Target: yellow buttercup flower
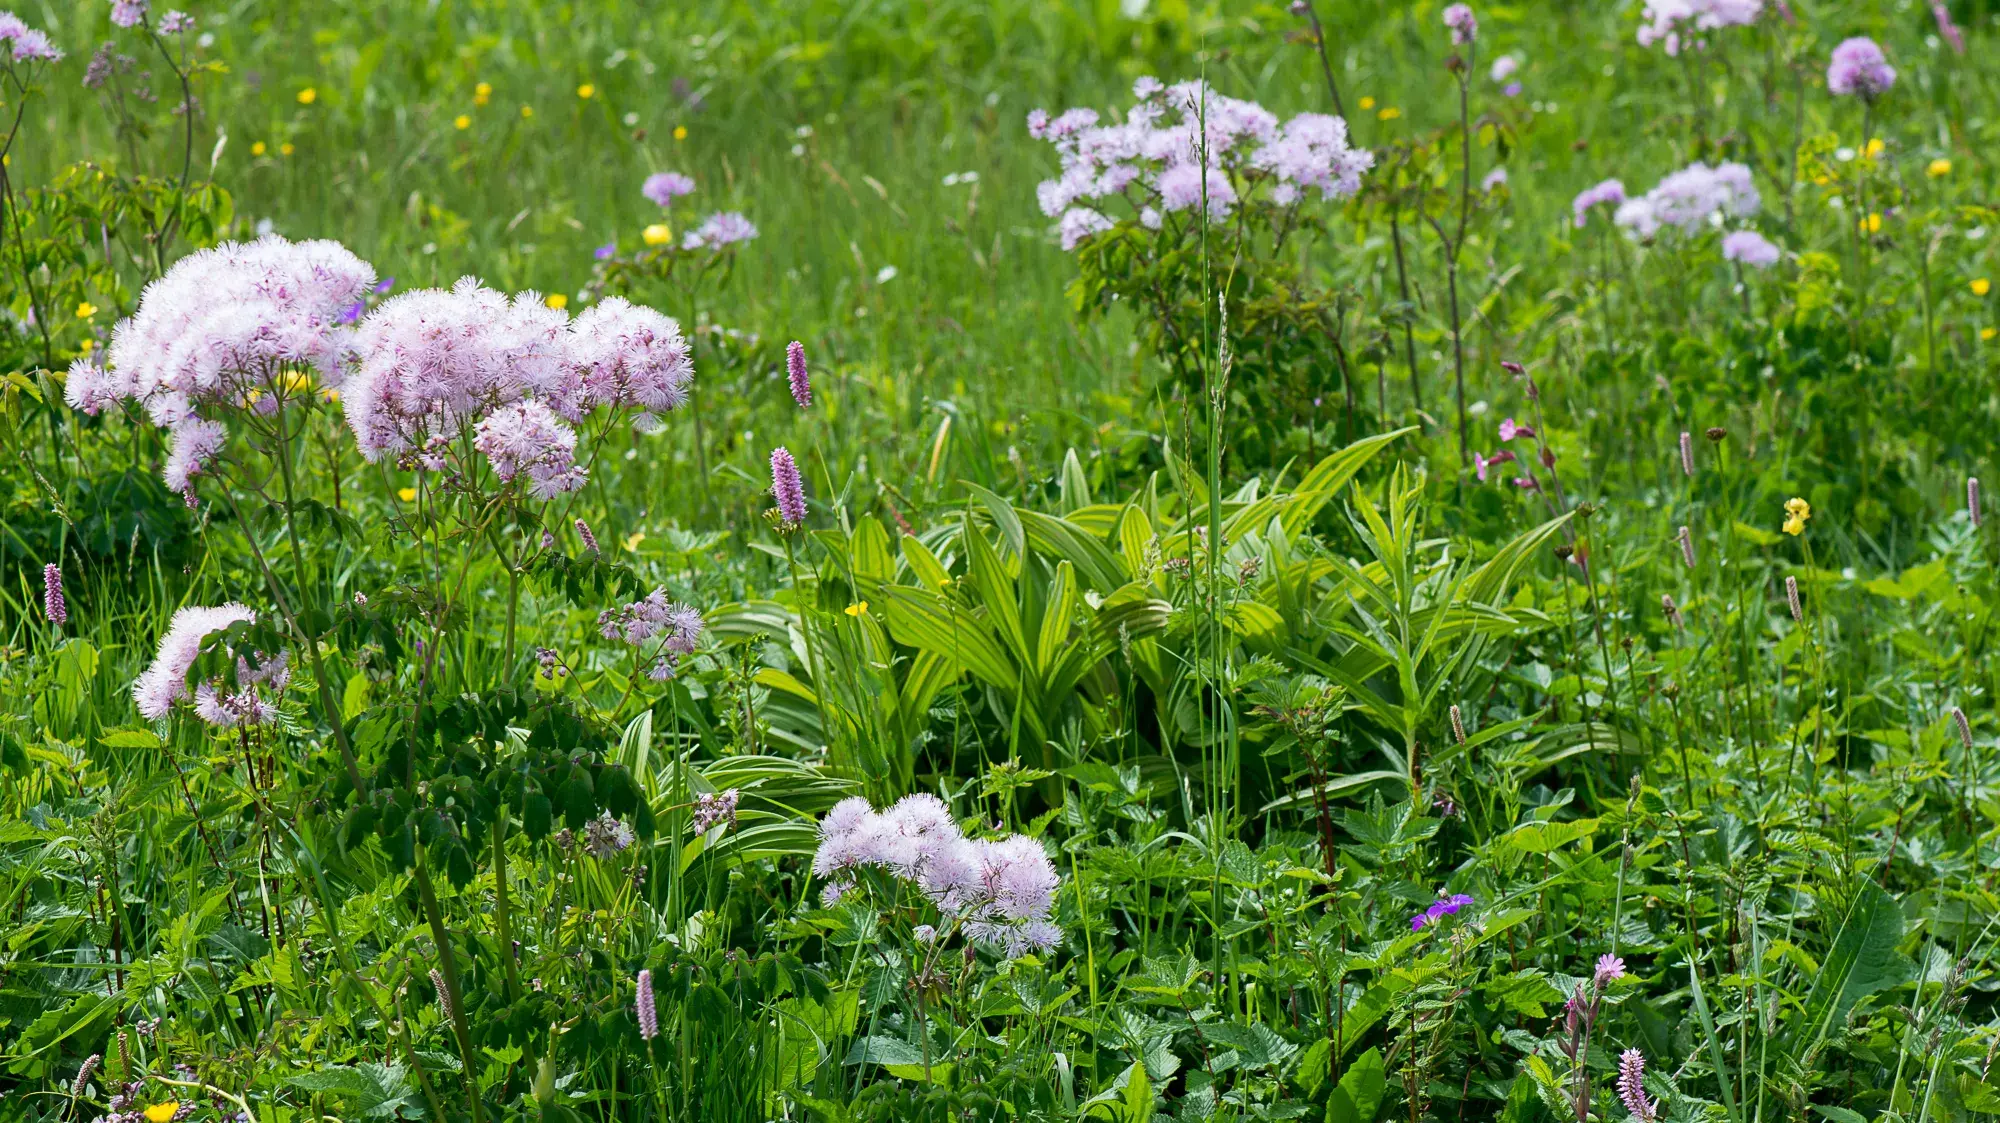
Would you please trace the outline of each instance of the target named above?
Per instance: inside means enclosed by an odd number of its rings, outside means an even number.
[[[312,384],[310,377],[306,373],[295,371],[285,371],[278,384],[285,390],[295,392],[309,389]]]
[[[167,1123],[174,1118],[180,1107],[179,1103],[175,1101],[168,1101],[151,1105],[145,1108],[143,1114],[152,1123]]]
[[[861,601],[850,605],[843,611],[851,617],[858,617],[864,614],[868,611],[868,602]]]
[[[522,105],[520,111],[521,117],[525,119],[533,117],[534,111],[532,107],[528,105]]]
[[[1982,277],[1970,281],[1970,290],[1974,295],[1983,297],[1988,294],[1991,288],[1990,280]]]
[[[475,87],[475,105],[483,107],[489,103],[493,87],[487,82],[480,82]]]
[[[636,531],[630,535],[626,536],[622,541],[623,548],[628,552],[636,551],[639,545],[646,539],[647,535],[645,531]]]
[[[1864,148],[1864,152],[1867,157],[1872,158],[1879,156],[1884,150],[1885,146],[1883,141],[1879,138],[1869,139]]]
[[[281,156],[291,156],[296,150],[294,145],[290,143],[285,143],[280,146],[280,152]]]
[[[1365,96],[1360,99],[1359,107],[1363,110],[1372,110],[1376,104],[1376,100],[1371,96]]]
[[[79,345],[79,354],[88,355],[92,353],[96,345],[96,341],[91,338],[84,338]]]
[[[1882,217],[1880,213],[1871,213],[1859,221],[1860,229],[1868,233],[1876,233],[1880,231],[1882,223]]]
[[[585,83],[578,86],[577,91],[577,96],[581,99],[587,100],[593,98],[596,92],[594,84],[589,83]]]
[[[1982,341],[1990,341],[1995,338],[1996,333],[1996,329],[1992,327],[1988,327],[1980,330],[1979,337]]]
[[[300,105],[311,105],[315,103],[317,99],[317,93],[315,88],[311,87],[307,87],[299,91],[297,95],[297,100]]]
[[[455,118],[453,123],[455,128],[462,131],[470,128],[472,121],[471,116],[461,114]]]
[[[413,487],[405,487],[398,490],[397,495],[400,500],[404,502],[414,502],[417,497],[417,490]]]
[[[551,309],[560,310],[566,308],[569,298],[563,293],[551,293],[545,297],[545,305]]]
[[[646,226],[642,232],[642,238],[646,245],[653,246],[663,245],[671,241],[672,237],[671,229],[666,224],[658,223]]]
[[[1402,115],[1400,109],[1392,106],[1381,109],[1377,114],[1379,120],[1387,121],[1397,119]]]
[[[1785,507],[1787,515],[1782,528],[1785,533],[1796,536],[1802,533],[1812,513],[1808,502],[1799,496],[1786,501]]]
[[[89,319],[95,315],[98,310],[97,306],[87,301],[79,303],[76,309],[76,317],[79,319]]]
[[[266,154],[267,150],[266,142],[258,141],[252,144],[250,149],[252,156],[262,156]]]
[[[1930,162],[1926,169],[1926,174],[1933,179],[1948,175],[1952,169],[1952,164],[1949,159],[1939,158]]]
[[[673,136],[675,140],[680,141],[685,139],[688,135],[686,127],[677,125],[673,131]]]

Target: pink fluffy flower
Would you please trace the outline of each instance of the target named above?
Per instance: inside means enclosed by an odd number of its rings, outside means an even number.
[[[1779,261],[1783,255],[1781,249],[1756,231],[1744,230],[1730,233],[1723,238],[1721,247],[1724,259],[1738,262],[1759,269],[1765,269]]]
[[[1832,51],[1827,74],[1828,91],[1837,96],[1859,95],[1865,100],[1872,100],[1892,88],[1898,72],[1887,64],[1883,51],[1870,37],[1858,36],[1845,40]]]
[[[705,631],[705,622],[698,609],[669,600],[664,588],[657,588],[645,598],[601,613],[598,621],[600,634],[609,640],[620,640],[633,647],[641,646],[661,636],[661,647],[678,655],[691,654],[696,650]]]
[[[1062,249],[1069,251],[1091,236],[1111,229],[1116,225],[1108,216],[1087,207],[1072,207],[1063,213],[1058,226],[1058,237]]]
[[[654,414],[675,410],[686,403],[694,372],[690,350],[676,321],[652,309],[611,296],[587,309],[569,326],[568,375],[554,396],[559,410],[574,420],[595,407],[632,407]]]
[[[186,676],[200,654],[203,642],[209,634],[223,630],[237,622],[255,622],[256,613],[242,604],[232,602],[215,607],[187,606],[176,611],[160,644],[155,659],[134,683],[133,694],[139,713],[154,720],[165,717],[174,703],[187,695]]]
[[[1700,33],[1732,26],[1744,26],[1754,23],[1761,10],[1763,0],[1647,0],[1642,13],[1637,39],[1641,46],[1650,46],[1658,42],[1669,56],[1677,55],[1690,38]]]
[[[758,229],[739,212],[717,212],[709,216],[697,227],[684,236],[682,248],[689,250],[704,249],[712,251],[753,239],[758,236]]]
[[[1626,193],[1622,182],[1615,178],[1604,180],[1581,192],[1572,200],[1573,225],[1580,230],[1585,226],[1589,211],[1602,206],[1616,207],[1626,201]]]
[[[525,477],[527,490],[535,499],[544,501],[581,488],[588,480],[587,470],[573,462],[577,435],[540,400],[526,399],[496,408],[476,425],[474,447],[489,460],[497,477],[504,482]]]
[[[1454,3],[1446,8],[1442,15],[1443,22],[1450,31],[1453,44],[1462,46],[1474,42],[1477,34],[1477,20],[1470,7],[1463,3]]]
[[[36,60],[54,62],[64,57],[44,32],[30,27],[11,12],[0,12],[0,43],[12,43],[12,57],[16,63]]]
[[[642,185],[641,192],[647,199],[662,207],[670,205],[674,199],[692,194],[696,189],[695,181],[686,175],[673,172],[660,172],[649,176]]]

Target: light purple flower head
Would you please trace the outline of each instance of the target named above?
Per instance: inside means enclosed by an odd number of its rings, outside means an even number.
[[[1628,1048],[1619,1057],[1619,1074],[1616,1081],[1618,1096],[1633,1120],[1639,1123],[1653,1123],[1658,1117],[1658,1104],[1648,1098],[1643,1085],[1645,1062],[1643,1054],[1637,1048]]]
[[[718,212],[707,217],[697,228],[684,235],[682,248],[689,250],[702,249],[717,250],[755,238],[758,234],[757,228],[740,212]]]
[[[690,195],[696,191],[695,180],[683,174],[674,172],[660,172],[649,176],[642,185],[641,192],[649,200],[662,207],[668,206],[677,198]]]
[[[1503,442],[1508,442],[1518,438],[1531,438],[1536,435],[1535,431],[1531,426],[1519,424],[1511,416],[1501,422],[1498,427],[1498,437]]]
[[[795,340],[788,344],[786,351],[788,381],[791,394],[799,408],[806,409],[812,405],[812,391],[803,343]]]
[[[593,259],[600,261],[607,260],[615,256],[617,251],[617,244],[615,239],[596,248],[593,252]]]
[[[1362,174],[1372,167],[1374,156],[1370,149],[1349,147],[1348,129],[1342,118],[1318,113],[1302,113],[1287,121],[1272,139],[1251,156],[1252,166],[1274,172],[1281,188],[1318,188],[1322,199],[1349,198],[1359,191]]]
[[[1509,180],[1507,169],[1503,166],[1494,168],[1482,179],[1481,186],[1482,191],[1491,192],[1508,184]]]
[[[642,646],[659,636],[661,648],[678,656],[690,654],[696,650],[705,631],[705,622],[698,609],[669,600],[664,588],[657,588],[645,598],[601,613],[598,621],[600,634],[609,640],[620,640],[634,647]]]
[[[703,834],[719,825],[734,823],[740,798],[740,790],[732,788],[719,793],[705,792],[697,795],[692,820],[692,828],[695,834]]]
[[[1741,163],[1724,163],[1712,168],[1698,161],[1665,177],[1642,198],[1628,201],[1614,213],[1614,222],[1640,239],[1651,238],[1667,226],[1692,234],[1705,225],[1718,225],[1727,217],[1745,218],[1757,213],[1762,203],[1749,168]]]
[[[1510,54],[1505,54],[1496,59],[1491,65],[1489,72],[1490,80],[1496,83],[1504,83],[1515,74],[1519,67],[1520,61],[1517,56]]]
[[[1474,897],[1461,893],[1440,898],[1422,912],[1411,917],[1412,931],[1420,931],[1427,927],[1435,925],[1445,917],[1458,914],[1464,907],[1474,904]]]
[[[1615,207],[1626,200],[1626,191],[1621,181],[1614,178],[1605,180],[1582,191],[1573,199],[1572,206],[1574,227],[1582,229],[1586,224],[1588,212],[1600,206]]]
[[[132,28],[144,22],[148,14],[149,0],[113,0],[110,18],[113,24],[122,28]]]
[[[195,26],[194,18],[179,10],[168,10],[160,19],[158,26],[161,34],[182,34],[192,30]]]
[[[1072,207],[1062,213],[1058,226],[1058,235],[1061,247],[1064,251],[1072,251],[1085,239],[1113,228],[1115,224],[1108,216],[1087,207]]]
[[[1723,238],[1721,247],[1724,259],[1737,262],[1762,270],[1774,264],[1782,257],[1781,249],[1754,230],[1733,231]]]
[[[54,62],[61,59],[64,55],[41,30],[31,28],[11,11],[0,11],[0,43],[12,42],[12,57],[15,62],[24,62],[34,60]]]
[[[794,459],[787,449],[781,446],[774,449],[770,455],[772,490],[780,520],[788,530],[802,526],[807,516],[807,509],[802,478]]]
[[[211,633],[221,631],[238,622],[255,622],[256,613],[242,604],[232,602],[216,607],[186,606],[176,611],[160,644],[155,659],[134,683],[133,694],[137,708],[144,717],[157,720],[166,716],[174,703],[187,695],[186,676],[200,654],[203,641]]]
[[[119,400],[132,400],[144,407],[154,424],[174,431],[166,475],[168,487],[181,492],[221,447],[226,433],[210,413],[235,409],[269,413],[301,393],[300,373],[337,386],[354,332],[342,316],[374,280],[373,269],[334,241],[294,243],[269,235],[253,243],[227,243],[186,256],[142,291],[136,312],[114,328],[104,367],[84,359],[72,367],[64,397],[74,407],[92,414]]]
[[[1610,982],[1623,978],[1626,973],[1626,965],[1621,958],[1608,953],[1600,956],[1596,962],[1593,978],[1597,986],[1601,988]]]
[[[1846,39],[1833,50],[1827,73],[1828,91],[1837,96],[1859,95],[1866,100],[1872,100],[1892,88],[1897,76],[1896,70],[1887,64],[1883,51],[1870,37],[1859,36]]]
[[[673,411],[686,403],[694,374],[690,349],[676,321],[652,309],[612,295],[589,307],[570,326],[564,377],[550,396],[557,411],[575,420],[597,407],[632,407],[654,414]]]
[[[642,1040],[650,1040],[657,1036],[659,1031],[656,1005],[650,969],[643,969],[637,974],[636,987],[635,1012]]]
[[[1637,39],[1641,47],[1660,43],[1668,56],[1675,56],[1690,39],[1702,32],[1754,23],[1762,8],[1762,0],[1646,0]]]
[[[587,469],[574,463],[576,433],[538,399],[523,399],[497,408],[476,424],[474,447],[489,460],[497,477],[505,483],[523,476],[528,493],[541,502],[580,489],[588,481]]]
[[[1445,9],[1442,16],[1444,24],[1450,29],[1452,44],[1462,46],[1473,42],[1477,35],[1477,20],[1470,6],[1464,3],[1454,3]]]

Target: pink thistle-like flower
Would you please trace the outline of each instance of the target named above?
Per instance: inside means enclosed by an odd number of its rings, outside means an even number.
[[[57,628],[63,627],[66,623],[68,614],[64,590],[63,576],[59,565],[51,563],[44,566],[44,606],[45,619]]]
[[[688,250],[704,249],[713,251],[756,238],[759,230],[739,212],[718,212],[709,216],[696,228],[685,235],[681,248]]]
[[[1444,24],[1449,28],[1453,45],[1464,45],[1474,42],[1477,34],[1477,20],[1469,5],[1462,3],[1454,3],[1445,9],[1442,16]]]
[[[1619,1097],[1633,1119],[1641,1123],[1651,1123],[1658,1118],[1658,1105],[1647,1097],[1643,1085],[1645,1062],[1643,1055],[1637,1048],[1624,1050],[1619,1059],[1619,1073],[1616,1083]]]
[[[642,969],[637,976],[636,988],[635,1011],[642,1039],[650,1041],[659,1034],[657,1013],[650,969]]]
[[[1623,959],[1608,953],[1600,956],[1596,962],[1594,973],[1594,979],[1597,986],[1601,988],[1608,983],[1624,977],[1626,969]]]
[[[133,694],[139,712],[147,718],[156,720],[165,717],[174,703],[187,695],[186,676],[200,654],[203,641],[211,633],[223,630],[237,622],[255,622],[256,613],[242,604],[232,602],[216,607],[186,606],[176,611],[160,644],[155,659],[134,683]]]
[[[676,321],[652,309],[612,295],[587,309],[571,324],[566,377],[551,395],[556,409],[574,421],[593,408],[604,407],[633,407],[655,414],[673,411],[686,403],[694,372],[690,349]]]
[[[808,514],[802,479],[794,458],[784,446],[774,448],[770,456],[773,494],[780,520],[788,530],[803,525]]]
[[[1619,179],[1607,179],[1579,193],[1572,201],[1573,225],[1580,229],[1585,226],[1588,212],[1600,206],[1616,207],[1626,201],[1626,190]]]
[[[803,343],[795,340],[788,344],[786,354],[788,380],[792,397],[801,409],[809,408],[812,403],[812,392]]]
[[[1761,270],[1765,269],[1778,262],[1782,256],[1782,250],[1756,231],[1742,230],[1724,236],[1721,247],[1724,258]]]
[[[672,172],[659,172],[649,176],[642,185],[641,192],[647,199],[662,207],[667,207],[677,198],[690,195],[696,191],[696,184],[693,179],[683,174]]]
[[[496,476],[505,483],[525,476],[529,493],[537,500],[545,501],[582,488],[587,481],[587,469],[573,462],[577,435],[540,400],[526,399],[497,408],[476,425],[474,447],[491,462]]]
[[[1888,64],[1881,48],[1873,39],[1863,36],[1846,39],[1833,50],[1827,72],[1828,91],[1835,96],[1857,95],[1871,101],[1893,87],[1898,72]]]
[[[113,0],[110,18],[112,23],[121,28],[132,28],[144,22],[148,14],[149,0]]]

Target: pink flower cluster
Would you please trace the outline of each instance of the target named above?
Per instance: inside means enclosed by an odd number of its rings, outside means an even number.
[[[186,256],[142,291],[136,313],[115,327],[105,366],[81,359],[69,371],[64,397],[72,407],[92,415],[123,399],[140,403],[157,425],[174,431],[166,478],[169,488],[184,492],[222,446],[227,431],[202,411],[247,409],[269,414],[308,385],[306,376],[315,375],[328,385],[336,385],[353,337],[341,315],[374,281],[374,269],[334,241],[291,242],[274,234],[250,243],[227,243]]]
[[[1305,112],[1285,122],[1255,103],[1218,94],[1197,79],[1168,85],[1146,76],[1133,85],[1137,102],[1120,122],[1101,124],[1097,110],[1076,107],[1054,117],[1039,108],[1028,115],[1029,134],[1056,147],[1062,169],[1059,177],[1041,182],[1036,193],[1044,214],[1058,220],[1059,236],[1066,251],[1116,223],[1103,209],[1103,200],[1121,198],[1145,228],[1160,229],[1167,215],[1205,207],[1210,220],[1221,221],[1262,186],[1270,202],[1283,207],[1298,203],[1305,188],[1317,188],[1325,199],[1355,195],[1374,156],[1366,149],[1350,148],[1346,123],[1337,117]]]
[[[290,683],[290,671],[286,657],[282,653],[274,657],[259,655],[259,664],[253,669],[247,660],[239,656],[236,662],[236,689],[230,689],[229,684],[218,680],[198,683],[193,696],[193,707],[197,715],[209,725],[223,729],[268,724],[277,716],[276,699]]]
[[[650,175],[642,184],[641,193],[649,200],[662,207],[670,205],[674,199],[694,193],[696,189],[695,180],[683,174],[672,172],[661,172]]]
[[[54,62],[63,58],[63,52],[55,47],[45,32],[30,27],[11,11],[0,11],[0,43],[11,43],[12,58],[15,63],[36,60]]]
[[[732,245],[756,238],[759,230],[740,212],[717,212],[709,216],[698,226],[684,236],[681,249],[718,251]]]
[[[1705,224],[1719,223],[1727,217],[1747,217],[1757,213],[1762,203],[1748,167],[1740,163],[1724,163],[1712,168],[1700,161],[1664,177],[1653,190],[1618,207],[1613,221],[1643,240],[1653,237],[1668,225],[1690,234]]]
[[[1868,37],[1852,37],[1839,44],[1832,53],[1827,74],[1828,91],[1837,96],[1859,95],[1867,101],[1887,92],[1894,84],[1898,72],[1888,64],[1881,47]]]
[[[1778,262],[1782,256],[1782,250],[1759,233],[1751,230],[1741,230],[1725,235],[1721,243],[1722,255],[1726,260],[1735,261],[1757,269],[1765,269]]]
[[[176,611],[160,644],[155,659],[135,682],[133,693],[139,713],[155,721],[166,716],[174,703],[187,696],[186,676],[200,655],[203,642],[209,634],[226,629],[236,622],[255,622],[256,613],[240,603],[231,602],[218,606],[185,606]]]
[[[960,925],[969,940],[995,947],[1011,958],[1060,945],[1062,930],[1049,920],[1060,878],[1040,843],[1019,833],[995,840],[967,839],[943,802],[933,795],[917,794],[904,797],[884,812],[875,812],[864,797],[850,797],[830,810],[819,826],[821,842],[814,863],[814,874],[830,879],[821,899],[831,905],[853,889],[856,871],[877,868],[916,888],[944,917]]]
[[[1681,48],[1695,33],[1753,24],[1761,13],[1763,0],[1646,0],[1637,39],[1641,47],[1660,43],[1669,56],[1677,56]]]
[[[582,487],[588,471],[574,462],[576,435],[571,426],[599,408],[637,408],[642,427],[686,402],[693,371],[689,348],[675,321],[651,309],[611,296],[572,320],[531,291],[509,298],[466,277],[450,290],[416,290],[386,301],[362,322],[357,342],[358,362],[342,388],[342,406],[361,451],[369,459],[414,452],[423,466],[434,470],[444,466],[438,448],[470,424],[476,433],[474,444],[503,482],[523,478],[528,494],[541,501]]]
[[[1572,201],[1574,227],[1581,229],[1586,225],[1588,214],[1592,209],[1602,206],[1616,207],[1626,201],[1627,194],[1621,181],[1614,178],[1605,180],[1580,192]]]
[[[652,660],[647,672],[656,682],[672,678],[680,659],[698,648],[705,631],[705,621],[697,608],[669,600],[663,587],[658,588],[643,599],[600,613],[598,621],[600,634],[606,639],[642,648],[657,638],[659,642],[649,654]]]

